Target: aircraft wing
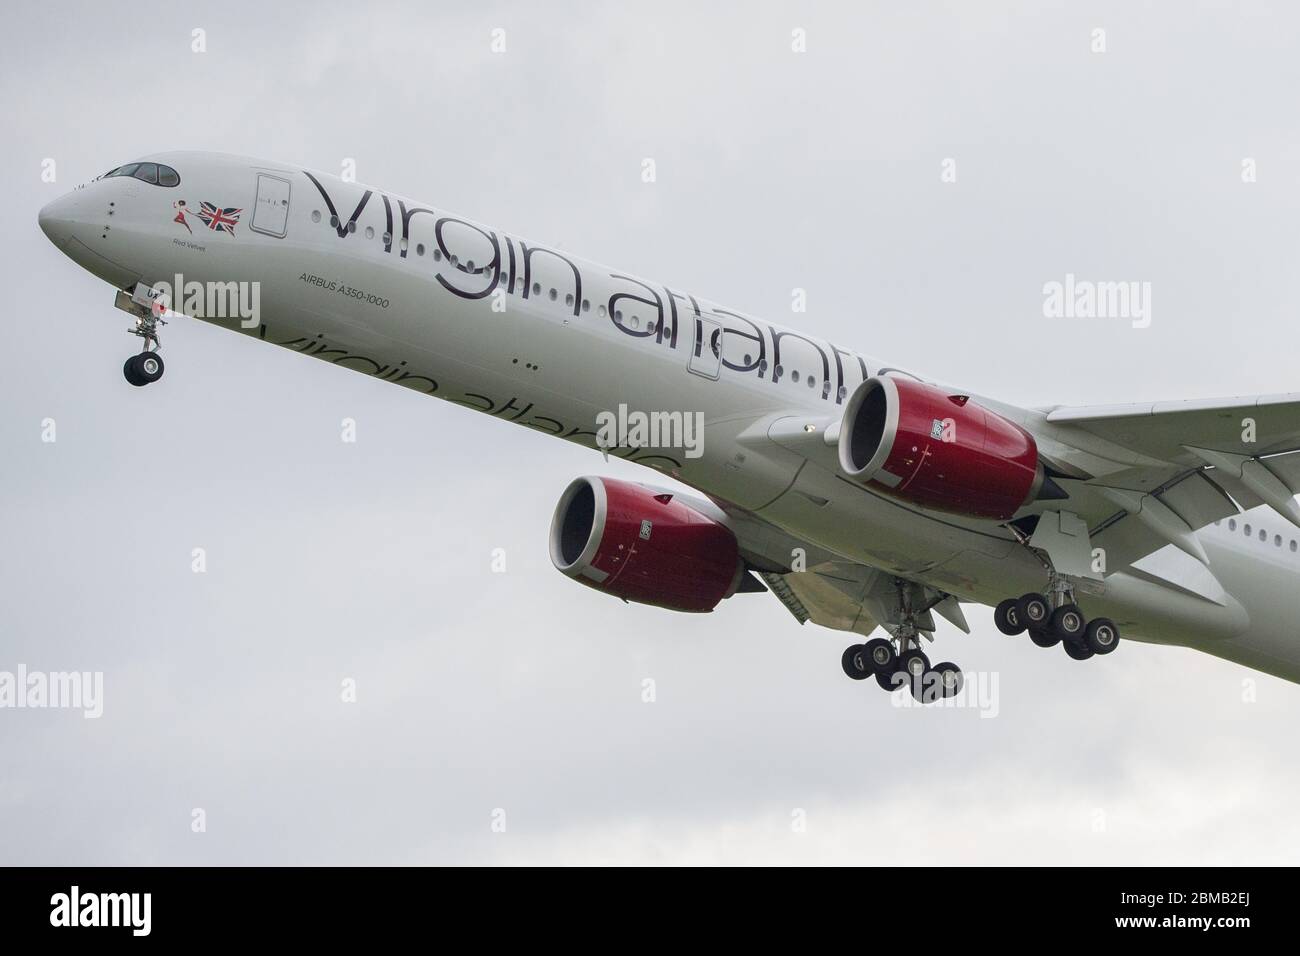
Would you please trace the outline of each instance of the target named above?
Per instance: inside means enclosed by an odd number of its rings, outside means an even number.
[[[1125,566],[1171,543],[1205,563],[1206,557],[1193,532],[1214,521],[1266,503],[1300,528],[1300,508],[1294,498],[1300,491],[1300,393],[1284,395],[1084,407],[1059,407],[1037,410],[1025,424],[1034,433],[1046,458],[1057,465],[1053,480],[1070,495],[1068,502],[1052,502],[1053,506],[1074,512],[1088,524],[1094,545],[1105,549],[1109,571]]]
[[[1079,407],[1059,406],[1046,411],[1046,422],[1080,429],[1105,440],[1153,458],[1197,464],[1196,456],[1187,457],[1186,446],[1257,456],[1300,449],[1300,392],[1279,395]]]

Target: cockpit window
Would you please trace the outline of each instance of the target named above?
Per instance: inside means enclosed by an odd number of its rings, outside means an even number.
[[[172,167],[154,163],[131,163],[114,169],[102,175],[100,179],[115,177],[131,177],[152,185],[158,185],[166,187],[174,187],[179,185],[180,179],[178,174]]]

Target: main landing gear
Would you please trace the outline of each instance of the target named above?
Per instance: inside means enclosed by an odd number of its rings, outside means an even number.
[[[1120,631],[1113,621],[1103,618],[1088,620],[1076,602],[1073,583],[1095,576],[1088,571],[1092,548],[1086,523],[1073,514],[1058,512],[1043,512],[1030,535],[1014,522],[1006,526],[1042,565],[1048,576],[1049,585],[1046,594],[1032,593],[1002,601],[995,607],[995,625],[1006,635],[1016,635],[1026,631],[1035,645],[1046,648],[1060,643],[1070,658],[1080,660],[1113,652],[1120,641]]]
[[[1085,660],[1097,654],[1104,655],[1114,651],[1120,640],[1119,628],[1107,618],[1096,618],[1088,621],[1074,600],[1073,591],[1066,585],[1053,587],[1050,596],[1034,593],[1004,600],[995,607],[994,620],[999,630],[1008,635],[1015,635],[1028,631],[1031,641],[1038,646],[1047,648],[1060,643],[1069,657],[1075,660]]]
[[[931,703],[937,700],[956,696],[964,687],[964,676],[956,663],[942,662],[932,666],[927,656],[914,642],[895,639],[876,638],[865,643],[847,647],[842,656],[842,666],[846,675],[855,680],[863,680],[872,676],[878,685],[888,693],[905,685],[919,703]],[[900,651],[896,646],[896,642],[907,644],[907,648]]]
[[[907,582],[897,581],[901,611],[901,619],[890,638],[877,638],[847,647],[842,656],[842,668],[847,676],[855,680],[864,680],[871,676],[887,693],[905,685],[917,701],[924,704],[957,696],[964,686],[964,675],[956,664],[947,661],[932,665],[920,645],[920,631],[917,625],[918,612],[912,606],[913,591]]]
[[[166,302],[152,289],[140,283],[131,295],[119,293],[115,304],[135,317],[135,326],[128,332],[143,339],[143,348],[141,352],[128,358],[123,367],[124,378],[133,386],[142,387],[157,381],[162,377],[165,366],[159,353],[160,343],[158,333],[159,326],[168,324],[163,316],[166,311]]]

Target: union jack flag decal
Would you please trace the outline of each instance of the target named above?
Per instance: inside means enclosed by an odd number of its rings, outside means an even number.
[[[221,208],[207,202],[202,202],[198,214],[200,219],[213,231],[234,234],[234,227],[238,222],[243,209],[231,207]]]

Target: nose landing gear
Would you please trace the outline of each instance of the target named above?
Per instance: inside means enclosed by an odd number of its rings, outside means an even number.
[[[157,381],[162,377],[165,366],[159,353],[160,343],[158,332],[159,326],[168,324],[163,317],[167,310],[166,298],[156,290],[141,283],[137,285],[132,293],[118,292],[114,305],[134,316],[135,326],[128,331],[144,340],[142,352],[128,358],[123,367],[124,377],[131,386],[141,387]]]

